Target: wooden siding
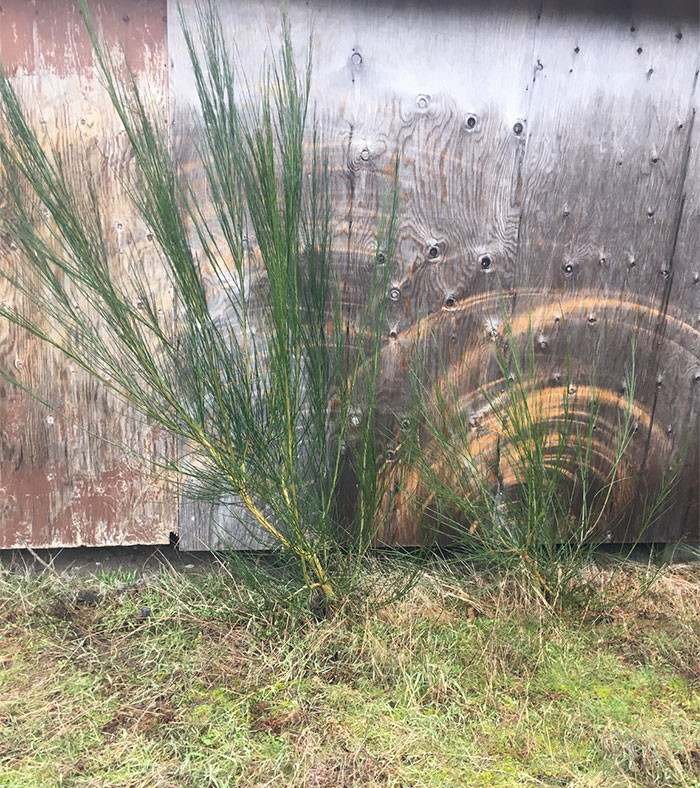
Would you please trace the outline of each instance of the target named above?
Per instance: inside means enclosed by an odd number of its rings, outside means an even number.
[[[693,137],[698,61],[698,9],[692,2],[672,4],[661,11],[650,3],[417,3],[321,2],[291,3],[292,28],[300,52],[310,23],[314,26],[314,100],[333,167],[338,259],[348,308],[360,299],[374,252],[377,217],[396,153],[401,156],[401,245],[386,330],[383,397],[388,410],[400,410],[406,387],[406,359],[420,324],[429,327],[449,365],[448,376],[465,384],[462,404],[488,433],[489,417],[469,370],[479,368],[481,384],[499,382],[491,357],[492,335],[508,317],[521,340],[532,321],[545,396],[558,397],[569,375],[574,408],[585,415],[590,403],[592,374],[603,403],[596,447],[602,469],[609,463],[617,420],[625,404],[624,371],[636,336],[635,436],[623,469],[618,508],[638,499],[688,449],[673,512],[643,539],[699,539],[697,438],[700,286],[695,286],[700,226],[690,215],[697,210],[697,133]],[[241,1],[217,4],[234,35],[242,63],[255,75],[262,64],[261,30],[278,30],[278,4]],[[243,528],[221,509],[212,528],[211,514],[188,505],[179,530],[182,546],[224,545]],[[176,133],[187,140],[194,93],[180,34],[170,27],[171,92]],[[400,506],[384,537],[390,541],[418,541],[411,510]],[[609,534],[611,540],[626,538],[619,530]]]
[[[464,386],[463,403],[486,436],[490,419],[469,370],[479,368],[481,384],[500,385],[491,355],[492,340],[508,317],[520,341],[533,323],[544,397],[558,397],[566,383],[576,410],[586,413],[592,373],[603,403],[597,446],[601,468],[609,461],[611,437],[624,401],[623,376],[636,337],[635,435],[620,490],[620,507],[637,500],[686,451],[673,510],[644,540],[700,539],[700,155],[696,114],[700,40],[696,0],[632,1],[393,2],[290,0],[290,15],[298,53],[303,56],[310,23],[314,29],[314,102],[333,170],[338,261],[347,309],[360,302],[376,243],[376,222],[396,154],[400,155],[401,215],[400,242],[383,355],[383,400],[388,411],[400,411],[406,386],[405,362],[420,322],[429,327],[450,366],[443,373]],[[56,419],[48,430],[46,410],[14,392],[4,392],[2,483],[8,505],[0,513],[0,545],[159,542],[177,528],[175,508],[160,484],[126,477],[118,451]],[[112,117],[89,74],[90,54],[70,3],[9,1],[0,16],[0,57],[18,63],[21,90],[39,90],[63,146],[83,145],[91,123]],[[194,91],[174,0],[164,3],[120,0],[111,6],[112,31],[124,37],[137,69],[165,107],[169,97],[174,147],[197,179],[192,143]],[[91,429],[145,449],[161,439],[133,424],[93,383],[68,374],[61,359],[3,326],[1,363],[20,363],[63,410],[90,412]],[[280,26],[277,0],[217,0],[246,72],[255,76]],[[231,514],[182,502],[178,529],[183,548],[254,546]],[[104,498],[93,493],[101,529],[80,484],[94,484],[111,470],[128,492],[105,507]],[[405,543],[417,540],[410,513],[400,505],[384,537]],[[87,137],[94,145],[119,147],[116,129],[104,122]],[[140,231],[115,215],[123,242],[140,243]],[[75,97],[68,110],[55,96]],[[43,480],[61,478],[59,493]],[[184,0],[183,9],[190,16],[195,2]],[[19,32],[9,33],[8,14]]]
[[[132,452],[154,457],[168,450],[168,442],[98,384],[43,343],[2,321],[0,325],[0,364],[14,373],[22,383],[36,388],[54,410],[41,405],[20,390],[2,382],[0,386],[0,548],[167,543],[171,529],[176,531],[175,500],[151,469],[133,457]],[[76,3],[65,0],[8,0],[0,10],[0,57],[14,78],[14,84],[43,133],[59,151],[75,185],[84,183],[86,166],[99,173],[98,192],[106,215],[115,265],[130,254],[148,254],[151,246],[119,183],[130,167],[128,149],[110,104],[94,72],[90,42]],[[122,41],[139,80],[161,112],[167,112],[166,2],[122,1],[94,8],[108,42]],[[0,296],[7,300],[18,297],[4,284]],[[0,254],[12,256],[13,248],[3,245]]]

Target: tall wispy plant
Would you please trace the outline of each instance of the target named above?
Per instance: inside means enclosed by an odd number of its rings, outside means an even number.
[[[135,178],[124,187],[160,249],[156,271],[133,259],[120,271],[107,242],[106,223],[92,179],[72,183],[59,150],[45,148],[32,127],[6,73],[0,69],[0,152],[4,230],[22,252],[21,264],[1,271],[33,308],[0,307],[0,314],[54,346],[180,441],[183,451],[177,459],[164,458],[164,465],[186,481],[188,496],[244,509],[260,540],[285,555],[305,586],[330,602],[356,575],[359,560],[373,543],[384,513],[394,464],[384,462],[378,433],[378,355],[396,227],[395,190],[392,186],[378,231],[377,255],[368,274],[364,308],[349,321],[343,317],[333,267],[332,231],[333,206],[327,162],[322,158],[315,123],[309,119],[311,56],[302,70],[297,69],[287,20],[283,18],[281,48],[266,69],[259,93],[237,78],[224,30],[212,4],[198,6],[194,29],[180,13],[201,112],[196,149],[206,183],[205,195],[189,181],[173,157],[167,134],[149,111],[133,73],[100,40],[81,1],[102,80],[127,136],[135,164]],[[172,285],[175,319],[166,319],[152,282],[159,279]],[[341,477],[349,473],[357,483],[352,507],[340,506],[337,493]],[[212,309],[206,278],[225,297],[226,307],[219,315]],[[267,282],[264,288],[251,288],[255,275]]]
[[[635,371],[633,343],[614,425],[601,418],[602,398],[593,373],[581,400],[570,380],[555,389],[542,383],[535,356],[535,337],[530,327],[523,342],[513,335],[512,327],[504,320],[504,339],[494,341],[493,353],[500,378],[495,384],[477,386],[468,404],[445,368],[440,383],[426,382],[418,360],[412,375],[422,424],[420,440],[413,435],[411,452],[421,490],[416,499],[427,533],[462,549],[462,555],[502,575],[508,574],[552,609],[579,604],[593,590],[585,575],[594,554],[616,528],[621,529],[632,510],[619,505],[629,494],[630,479],[626,476],[635,428]],[[643,505],[634,508],[635,521],[627,537],[626,555],[667,508],[677,474],[671,472]],[[479,370],[471,370],[472,377],[478,381]]]

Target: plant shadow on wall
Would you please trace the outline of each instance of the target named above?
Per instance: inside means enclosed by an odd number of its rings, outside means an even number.
[[[283,560],[268,591],[302,588],[322,607],[355,587],[362,557],[372,545],[397,474],[396,466],[384,461],[376,395],[380,344],[396,230],[396,190],[391,182],[377,230],[377,254],[369,266],[364,306],[350,321],[343,316],[332,268],[331,232],[333,217],[328,166],[321,154],[316,124],[309,119],[310,55],[304,70],[296,66],[287,19],[283,19],[281,49],[267,67],[259,94],[235,73],[224,30],[212,3],[198,6],[195,29],[179,14],[196,84],[200,115],[196,154],[207,184],[204,198],[171,154],[167,131],[148,107],[127,64],[100,40],[82,2],[99,72],[131,147],[135,173],[125,189],[160,250],[156,263],[131,257],[126,267],[118,265],[107,241],[106,223],[91,176],[78,186],[70,177],[61,153],[36,135],[6,73],[0,73],[3,230],[23,254],[20,264],[2,271],[31,308],[2,307],[2,315],[60,350],[179,441],[184,450],[177,460],[163,458],[163,466],[186,485],[186,496],[234,507],[262,543]],[[339,513],[336,491],[341,474],[350,472],[355,480],[351,518]],[[175,321],[164,316],[163,295],[151,283],[165,280],[173,289]],[[225,309],[212,307],[212,289],[224,295]]]
[[[579,391],[572,382],[568,357],[566,382],[551,388],[538,369],[535,352],[536,338],[530,323],[524,335],[516,336],[511,323],[503,319],[500,331],[491,331],[496,379],[482,385],[483,369],[457,374],[441,357],[438,341],[428,333],[414,360],[412,376],[417,421],[421,424],[406,450],[414,499],[427,538],[460,548],[461,558],[493,572],[496,577],[509,576],[526,594],[553,610],[576,609],[602,601],[600,582],[613,580],[609,564],[603,572],[594,555],[614,534],[626,533],[618,567],[629,558],[647,531],[669,509],[678,471],[673,466],[654,491],[640,502],[633,500],[640,456],[631,441],[637,429],[635,354],[636,339],[632,342],[621,395],[597,389],[593,371],[588,385]],[[439,374],[426,374],[426,359],[438,357]]]
[[[386,586],[364,570],[364,558],[379,541],[398,496],[413,498],[432,536],[446,537],[495,569],[516,573],[554,608],[563,605],[580,585],[582,567],[594,548],[622,478],[620,472],[632,429],[633,369],[613,457],[602,478],[595,478],[593,431],[599,414],[594,396],[586,419],[565,398],[554,415],[537,388],[532,352],[520,358],[496,348],[505,391],[484,388],[484,418],[494,426],[483,436],[460,400],[460,386],[439,386],[418,371],[412,377],[419,408],[415,419],[402,420],[401,450],[390,455],[385,446],[394,444],[380,398],[382,337],[397,233],[397,178],[390,183],[377,229],[377,253],[368,266],[363,306],[349,318],[341,305],[333,262],[334,206],[329,174],[316,123],[309,117],[310,57],[302,71],[296,65],[287,20],[283,20],[281,50],[266,70],[260,94],[235,74],[224,31],[213,4],[198,6],[195,30],[180,16],[196,86],[200,117],[196,151],[207,189],[204,196],[172,154],[166,129],[149,110],[129,67],[101,42],[81,1],[101,77],[131,147],[135,173],[125,188],[159,250],[156,260],[133,256],[117,266],[93,178],[75,185],[61,152],[36,135],[5,71],[0,71],[2,230],[19,252],[1,270],[28,308],[0,306],[0,314],[56,348],[178,440],[183,449],[177,459],[162,458],[163,468],[184,483],[187,497],[231,507],[270,554],[252,564],[253,578],[263,593],[323,609],[359,593],[380,602],[410,585],[418,562],[387,562]],[[157,280],[172,287],[174,319],[167,317]],[[645,515],[652,520],[668,498],[669,481]]]

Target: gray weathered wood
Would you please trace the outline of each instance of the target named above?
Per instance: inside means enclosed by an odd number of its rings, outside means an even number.
[[[360,301],[376,243],[375,226],[395,155],[400,154],[401,238],[383,360],[386,411],[400,410],[406,391],[406,364],[418,332],[430,332],[438,350],[427,364],[436,377],[444,373],[463,390],[462,406],[477,415],[484,411],[479,385],[499,385],[490,345],[509,319],[519,342],[534,330],[543,394],[554,418],[565,387],[571,386],[571,405],[585,420],[593,393],[602,400],[595,460],[604,474],[614,454],[615,425],[625,406],[624,377],[635,337],[637,431],[622,471],[626,478],[615,503],[620,512],[677,460],[687,433],[692,439],[673,516],[644,539],[697,537],[697,392],[693,371],[698,365],[697,304],[687,289],[697,270],[698,226],[695,201],[698,134],[691,138],[698,45],[698,9],[682,0],[661,9],[645,0],[623,3],[463,4],[401,5],[291,3],[291,20],[301,49],[310,18],[315,24],[315,96],[324,139],[331,156],[338,219],[336,241],[347,308]],[[277,6],[272,3],[220,3],[245,66],[254,72],[261,64],[261,30],[278,30]],[[414,542],[419,538],[410,508],[400,506],[385,535],[388,541]],[[173,101],[190,102],[183,57],[176,57],[173,78]],[[206,541],[207,523],[181,526],[184,545],[193,526],[201,543]],[[172,52],[182,51],[171,29]]]
[[[602,470],[610,460],[615,424],[626,397],[620,388],[635,336],[637,375],[635,414],[639,424],[616,505],[621,510],[644,493],[687,450],[671,516],[644,539],[700,539],[700,333],[700,129],[694,120],[698,99],[699,11],[695,0],[633,1],[527,0],[523,2],[332,2],[291,0],[290,13],[296,49],[302,60],[311,23],[315,31],[313,100],[333,174],[337,265],[348,312],[361,303],[377,242],[376,230],[396,157],[400,156],[400,241],[382,359],[382,401],[390,419],[405,405],[407,360],[419,335],[436,343],[427,370],[458,385],[461,406],[473,415],[485,454],[493,450],[493,435],[479,386],[500,387],[491,347],[509,320],[520,343],[534,330],[543,402],[554,417],[565,386],[571,385],[572,405],[585,419],[593,374],[602,405],[596,461]],[[168,444],[95,385],[36,342],[3,325],[0,337],[0,360],[70,417],[54,416],[22,394],[3,386],[0,523],[0,546],[164,542],[178,517],[165,485],[124,460],[124,453],[99,439],[102,435],[150,456],[169,450]],[[72,0],[31,4],[9,0],[0,9],[0,57],[18,67],[17,89],[44,114],[46,132],[59,147],[79,184],[83,151],[106,166],[100,192],[113,222],[115,261],[125,254],[148,255],[147,229],[136,224],[114,175],[129,173],[128,155],[106,100],[93,78],[89,46]],[[166,14],[172,144],[201,188],[191,134],[194,88],[174,0],[118,0],[104,15],[108,35],[123,37],[139,78],[163,109],[167,103]],[[275,0],[219,0],[217,4],[245,70],[255,81],[266,55],[278,40],[280,7]],[[182,548],[261,546],[237,514],[184,502],[178,513]],[[408,543],[420,538],[411,509],[401,502],[383,538]],[[72,426],[71,416],[86,417],[91,436]],[[185,16],[193,20],[194,0],[184,0]],[[14,254],[7,241],[0,254]]]
[[[522,3],[517,11],[496,5],[489,13],[463,5],[403,4],[400,9],[366,2],[331,4],[316,2],[309,4],[291,3],[290,15],[297,51],[303,55],[310,21],[315,30],[313,96],[332,170],[336,216],[335,241],[345,301],[349,309],[361,300],[376,248],[376,232],[383,198],[390,190],[395,156],[400,155],[401,218],[399,253],[392,286],[398,292],[388,317],[384,392],[387,408],[397,408],[405,387],[396,353],[419,319],[474,293],[497,292],[514,280],[521,201],[521,168],[525,135],[513,133],[513,126],[524,119],[528,111],[533,34],[536,25],[537,2]],[[262,65],[263,41],[278,41],[279,8],[276,3],[229,2],[217,4],[247,73],[255,75]],[[180,34],[170,26],[171,88],[175,126],[185,123],[187,108],[194,103],[193,86]],[[213,533],[207,518],[187,504],[181,519],[180,538],[182,547],[222,546],[228,540]],[[401,518],[385,538],[414,541],[407,518]],[[246,528],[229,519],[231,533],[239,534]],[[476,311],[469,319],[482,324],[484,316]],[[186,130],[175,128],[178,138],[188,138]],[[490,258],[489,266],[481,265],[484,254]]]
[[[660,18],[650,3],[592,3],[572,13],[570,3],[544,3],[536,38],[525,176],[525,204],[517,269],[517,292],[541,292],[534,329],[541,338],[541,363],[553,384],[562,375],[569,357],[577,400],[585,408],[585,387],[595,369],[597,391],[611,400],[601,413],[601,424],[614,424],[625,402],[621,394],[624,365],[630,361],[632,336],[636,336],[636,410],[640,426],[622,472],[636,481],[623,495],[638,500],[678,457],[678,447],[666,430],[677,419],[688,421],[690,411],[697,413],[697,394],[685,386],[682,405],[666,385],[664,368],[687,368],[697,361],[699,346],[689,312],[669,308],[670,269],[679,217],[693,112],[698,48],[698,11],[689,3]],[[647,540],[678,537],[686,530],[678,506],[670,520],[643,536]],[[674,277],[692,263],[676,256]],[[597,441],[602,453],[611,457],[610,445]],[[612,533],[611,539],[623,538],[624,533]]]

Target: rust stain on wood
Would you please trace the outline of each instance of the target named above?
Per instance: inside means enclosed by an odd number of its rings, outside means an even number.
[[[382,360],[382,401],[388,414],[400,412],[408,397],[407,374],[412,347],[429,331],[437,343],[432,372],[459,387],[464,407],[478,411],[480,386],[495,390],[501,379],[490,345],[508,320],[520,342],[531,324],[542,387],[559,393],[568,367],[582,419],[593,373],[604,401],[597,455],[600,469],[610,460],[602,438],[611,434],[620,403],[619,389],[634,336],[638,374],[635,410],[640,426],[626,472],[635,482],[621,493],[632,501],[686,452],[673,510],[644,540],[700,539],[700,152],[697,104],[699,21],[696,0],[616,2],[404,3],[399,10],[364,0],[333,4],[293,1],[290,10],[298,52],[303,53],[309,20],[315,21],[315,105],[334,176],[337,264],[348,315],[360,304],[376,251],[378,218],[393,175],[393,161],[400,156],[401,226]],[[156,479],[146,482],[120,467],[120,453],[58,419],[49,426],[46,411],[19,393],[6,390],[3,397],[0,547],[28,540],[36,545],[74,539],[162,541],[175,526],[174,502]],[[90,49],[74,2],[8,0],[0,13],[0,57],[16,72],[18,88],[30,101],[38,95],[48,134],[67,155],[78,179],[81,147],[104,166],[104,199],[113,218],[127,228],[113,242],[146,249],[145,232],[134,220],[110,173],[128,173],[129,163],[108,106],[94,82]],[[123,39],[130,60],[165,115],[172,113],[173,144],[196,183],[200,182],[187,119],[193,103],[193,85],[174,0],[121,0],[98,8],[108,40]],[[0,358],[24,380],[41,383],[42,393],[70,414],[88,412],[96,433],[121,439],[154,456],[167,447],[162,438],[130,421],[120,405],[35,342],[3,326]],[[248,73],[257,74],[264,53],[259,41],[279,24],[279,3],[223,0],[218,5]],[[185,548],[224,547],[228,539],[251,545],[244,526],[223,510],[213,513],[184,502],[179,517]],[[407,544],[419,539],[409,507],[400,505],[385,538]],[[494,446],[485,436],[479,445],[487,461]]]
[[[3,322],[0,328],[0,363],[23,384],[35,388],[56,410],[50,410],[8,384],[3,384],[0,405],[0,548],[31,546],[111,545],[167,542],[176,525],[174,491],[166,486],[149,462],[171,451],[171,442],[71,363],[38,340]],[[71,0],[4,0],[0,14],[0,56],[32,118],[61,155],[74,189],[80,190],[88,170],[99,172],[98,197],[108,223],[110,253],[116,267],[131,254],[148,257],[151,247],[120,182],[130,174],[130,157],[110,102],[96,79],[90,42],[76,3]],[[90,3],[90,9],[110,46],[122,45],[140,84],[163,117],[168,111],[166,2],[121,0],[115,3]],[[0,252],[8,263],[20,259],[10,243],[1,243]],[[4,283],[0,297],[8,301],[18,296]],[[146,457],[144,463],[135,460],[132,453]]]

